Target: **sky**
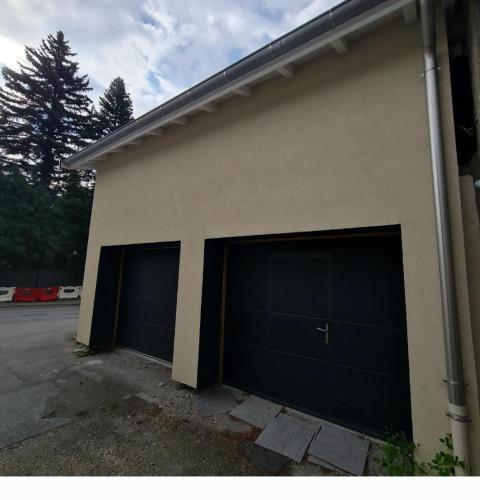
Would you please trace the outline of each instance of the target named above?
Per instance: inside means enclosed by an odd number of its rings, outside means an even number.
[[[113,78],[122,76],[132,97],[135,116],[139,116],[253,51],[337,4],[340,0],[0,0],[0,64],[15,68],[23,58],[24,45],[36,46],[49,33],[62,30],[77,56],[81,73],[90,75],[91,97],[95,103]]]

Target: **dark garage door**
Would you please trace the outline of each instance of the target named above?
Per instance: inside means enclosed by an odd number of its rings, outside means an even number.
[[[411,436],[410,398],[401,246],[399,236],[378,235],[373,237],[350,237],[277,242],[231,243],[228,247],[227,286],[224,341],[224,382],[373,435],[382,435],[384,431],[402,431]]]
[[[118,324],[117,329],[117,344],[172,363],[175,326],[179,260],[179,247],[174,247],[150,249],[126,249],[124,257]]]

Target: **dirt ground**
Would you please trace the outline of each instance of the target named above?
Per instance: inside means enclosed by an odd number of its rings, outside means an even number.
[[[307,462],[296,464],[253,444],[259,430],[229,416],[226,412],[205,416],[205,396],[172,381],[169,368],[122,350],[77,358],[72,351],[77,347],[74,338],[78,309],[76,305],[46,305],[42,306],[12,306],[0,308],[0,443],[3,435],[4,446],[0,451],[0,475],[153,475],[214,476],[221,475],[334,475],[335,472]]]

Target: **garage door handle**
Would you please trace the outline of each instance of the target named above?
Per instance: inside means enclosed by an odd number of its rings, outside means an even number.
[[[324,328],[316,327],[316,331],[317,331],[321,332],[325,334],[325,343],[328,344],[329,342],[329,325],[327,321]]]

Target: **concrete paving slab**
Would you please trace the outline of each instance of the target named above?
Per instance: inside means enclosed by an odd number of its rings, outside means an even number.
[[[306,462],[305,460],[299,464],[293,461],[289,463],[285,470],[285,474],[291,476],[303,476],[301,477],[310,476],[314,477],[323,476],[328,476],[332,477],[347,476],[348,474],[342,471],[336,471],[331,468],[327,468],[313,463],[308,460]]]
[[[237,403],[231,392],[226,387],[217,387],[215,388],[208,389],[195,396],[194,403],[194,407],[201,417],[206,417],[214,415],[227,413],[232,410]]]
[[[4,448],[16,443],[58,427],[62,426],[69,422],[69,419],[57,418],[42,418],[48,400],[57,395],[59,391],[52,383],[46,382],[32,386],[24,386],[12,391],[0,395],[0,448]]]
[[[49,379],[52,379],[60,371],[67,369],[70,365],[64,356],[49,356],[48,359],[41,359],[44,353],[40,353],[37,359],[29,359],[25,367],[14,367],[15,372],[19,374],[21,378],[25,383],[30,385],[44,382]]]
[[[0,448],[5,448],[17,443],[52,430],[63,426],[69,423],[71,419],[63,418],[48,418],[46,419],[33,420],[17,423],[8,427],[2,425],[2,432],[0,436]]]
[[[138,392],[140,393],[135,394],[136,397],[147,403],[151,405],[158,405],[160,404],[160,400],[155,397],[150,395],[143,392]],[[128,399],[130,396],[126,397],[124,399]]]
[[[272,419],[278,415],[282,409],[281,405],[272,402],[252,395],[242,403],[234,408],[230,413],[230,415],[235,417],[263,430]]]
[[[240,420],[229,417],[231,416],[227,413],[223,413],[201,418],[204,423],[210,425],[216,432],[230,434],[241,435],[249,439],[252,434],[252,426]],[[253,439],[251,443],[253,446]]]
[[[312,424],[304,420],[281,413],[266,426],[255,442],[258,445],[285,456],[299,463],[302,461],[306,451],[319,429],[318,425]]]
[[[26,386],[16,390],[0,395],[0,429],[11,427],[13,421],[19,424],[28,421],[40,419],[45,408],[47,400],[57,395],[59,390],[53,383],[45,382],[46,383],[37,384],[33,386]]]
[[[233,387],[227,386],[222,386],[228,389],[232,394],[236,401],[239,403],[243,402],[248,396],[248,394],[241,390]]]
[[[386,474],[381,464],[383,454],[380,448],[380,445],[371,442],[367,457],[367,462],[365,475],[374,476],[385,476]]]
[[[308,462],[313,464],[318,465],[324,468],[338,473],[345,474],[345,472],[329,463],[316,457],[312,455],[308,455]]]
[[[321,460],[325,461],[342,470],[358,476],[363,475],[370,443],[370,442],[355,435],[347,431],[328,424],[324,424],[310,446],[308,453],[313,456]]]

